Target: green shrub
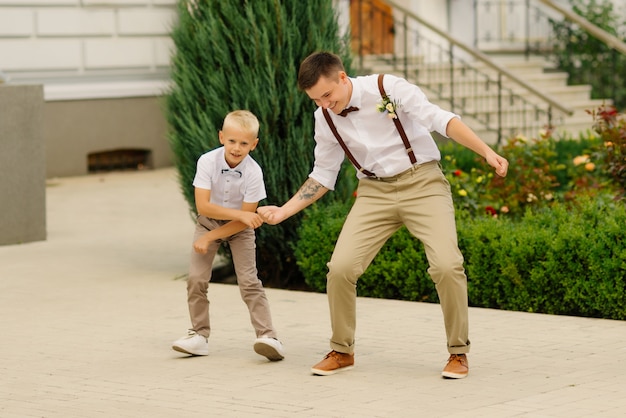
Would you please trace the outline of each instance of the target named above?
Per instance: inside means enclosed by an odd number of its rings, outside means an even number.
[[[484,218],[473,222],[461,222],[459,232],[462,250],[466,258],[470,303],[475,306],[512,310],[620,319],[626,319],[626,250],[624,246],[626,238],[626,209],[619,203],[604,203],[589,199],[583,199],[574,205],[559,204],[549,209],[534,212],[529,210],[520,220]]]
[[[443,170],[450,183],[456,210],[459,246],[465,258],[469,301],[472,306],[510,310],[620,319],[626,319],[626,207],[623,200],[626,176],[626,118],[612,107],[603,106],[590,113],[594,119],[593,132],[577,140],[553,138],[550,133],[530,141],[520,137],[510,139],[500,152],[512,163],[506,179],[497,179],[486,163],[461,146],[448,142],[441,144]],[[403,227],[391,237],[359,280],[358,293],[363,296],[437,302],[437,294],[427,271],[428,266],[422,245]],[[326,289],[326,266],[352,201],[346,201],[308,209],[298,232],[300,239],[295,245],[294,252],[306,283],[317,292]],[[527,199],[531,193],[537,199]]]
[[[357,288],[360,295],[381,298],[411,300],[438,301],[432,282],[427,273],[428,264],[421,243],[410,235],[406,228],[401,228],[385,244],[370,266],[361,277]],[[298,265],[308,286],[315,291],[322,292],[326,289],[327,263],[330,259],[338,236],[352,202],[336,203],[325,206],[313,206],[305,211],[305,216],[298,232],[300,238],[294,250]]]
[[[329,260],[347,213],[352,203],[350,200],[343,203],[337,202],[326,205],[315,204],[305,210],[303,219],[297,231],[298,239],[293,245],[294,254],[299,268],[304,278],[305,283],[312,289],[319,292],[325,291],[327,269],[326,264]]]
[[[581,199],[573,203],[559,203],[548,209],[528,211],[520,218],[471,217],[466,213],[458,213],[459,246],[464,255],[468,282],[469,301],[472,306],[510,310],[619,319],[626,319],[626,208],[620,203],[609,200]],[[421,244],[403,228],[391,237],[359,280],[358,293],[362,296],[434,302],[438,300],[434,286],[427,272],[428,265]],[[313,289],[320,292],[325,291],[327,264],[349,207],[349,203],[309,208],[299,230],[301,239],[297,242],[295,253],[307,284]]]

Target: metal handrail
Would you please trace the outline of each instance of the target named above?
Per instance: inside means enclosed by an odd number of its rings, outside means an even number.
[[[605,43],[609,48],[614,49],[626,55],[626,44],[618,38],[598,27],[574,12],[554,3],[552,0],[537,0],[541,3],[556,11],[572,22],[577,24],[584,30],[599,40]]]
[[[442,37],[452,45],[458,47],[478,61],[494,70],[500,75],[504,75],[515,84],[523,88],[554,108],[564,113],[569,115],[573,114],[573,110],[562,105],[536,88],[501,66],[496,63],[485,54],[452,37],[427,21],[414,14],[410,11],[398,5],[392,1],[387,0],[388,4],[398,11],[423,25],[438,35]]]
[[[454,111],[455,106],[464,107],[470,103],[474,108],[464,109],[463,114],[473,116],[486,130],[497,133],[497,146],[501,143],[505,129],[504,114],[507,113],[507,120],[512,135],[523,134],[535,135],[540,115],[547,117],[547,123],[540,126],[553,128],[553,115],[558,114],[562,118],[573,114],[573,110],[562,104],[500,65],[481,52],[452,37],[434,25],[394,2],[387,0],[386,3],[393,9],[395,33],[399,28],[404,30],[403,42],[404,46],[403,56],[398,59],[394,47],[393,60],[394,68],[400,68],[405,77],[409,79],[409,65],[411,58],[407,46],[409,42],[408,27],[418,25],[420,29],[424,28],[441,38],[448,46],[448,50],[442,52],[441,42],[432,42],[428,45],[437,48],[442,56],[438,64],[449,62],[447,85],[451,110]],[[478,88],[459,83],[480,84],[497,88],[495,109],[490,111],[490,105],[484,103],[490,99],[470,99],[478,97]],[[352,23],[359,25],[360,33],[359,58],[363,69],[363,28],[360,21]],[[475,95],[455,102],[457,90],[465,87],[466,91],[474,89],[469,93]],[[420,82],[421,87],[439,88],[440,98],[444,99],[442,90],[446,86],[440,82],[429,85],[430,79],[426,83]],[[411,29],[413,35],[428,42],[421,34],[422,30]],[[455,75],[455,71],[459,71],[462,75],[471,79],[460,81]],[[507,108],[502,108],[505,94],[511,105]],[[417,78],[421,71],[429,71],[423,66],[415,68]],[[496,121],[490,116],[491,112],[497,112]],[[525,96],[515,93],[513,89],[525,92]],[[465,62],[461,55],[465,58],[473,60],[472,63]],[[489,109],[479,109],[481,105]],[[512,122],[520,125],[510,126]],[[507,79],[507,86],[502,82]],[[460,52],[455,56],[455,50]],[[518,130],[514,134],[513,129]]]
[[[569,74],[568,85],[584,85],[591,88],[591,98],[610,103],[619,108],[626,107],[626,84],[620,76],[626,64],[626,42],[603,29],[590,21],[575,8],[557,4],[555,0],[473,0],[476,10],[474,24],[475,31],[474,45],[482,50],[521,52],[522,47],[527,60],[533,55],[540,56],[553,64],[556,70]],[[580,42],[570,43],[568,35],[581,35]],[[525,19],[525,23],[523,32],[517,24]],[[592,44],[594,51],[588,51]],[[603,8],[611,6],[603,4]]]

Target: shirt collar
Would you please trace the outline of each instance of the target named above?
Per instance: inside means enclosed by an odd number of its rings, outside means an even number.
[[[249,156],[246,156],[235,168],[231,168],[226,161],[225,156],[225,152],[224,147],[222,147],[221,155],[219,158],[220,164],[220,173],[226,174],[227,173],[231,173],[240,177],[243,172],[245,166],[247,162]]]
[[[349,78],[352,84],[352,92],[350,100],[346,107],[347,108],[353,106],[360,108],[362,99],[362,86],[356,78]]]

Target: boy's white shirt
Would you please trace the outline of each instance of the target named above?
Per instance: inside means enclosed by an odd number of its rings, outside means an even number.
[[[232,209],[241,209],[242,202],[255,203],[267,198],[261,166],[248,154],[239,165],[231,169],[224,158],[224,147],[222,146],[204,154],[198,159],[196,172],[193,182],[194,187],[211,191],[210,203]]]

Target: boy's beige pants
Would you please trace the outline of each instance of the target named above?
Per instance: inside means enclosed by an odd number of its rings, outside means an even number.
[[[256,262],[256,256],[255,233],[253,229],[248,228],[224,240],[229,244],[241,297],[248,308],[251,322],[253,326],[257,337],[265,337],[276,338],[277,336],[272,324],[270,309],[262,283],[258,278]],[[187,281],[188,305],[193,330],[208,338],[211,330],[209,315],[209,301],[207,297],[207,293],[212,271],[213,260],[222,241],[210,244],[207,254],[199,254],[192,250],[189,274]],[[209,230],[214,229],[227,222],[207,218],[200,215],[197,220],[194,236],[194,241]]]
[[[374,179],[361,179],[358,186],[356,200],[345,222],[328,265],[327,288],[332,330],[331,349],[344,353],[353,353],[355,341],[357,281],[389,237],[403,225],[417,238],[422,241],[429,264],[428,272],[435,284],[443,314],[449,354],[469,353],[467,281],[463,265],[463,257],[458,247],[455,219],[450,187],[438,163],[434,161],[417,166],[412,170],[387,181]],[[407,321],[407,318],[398,318],[398,321]]]

